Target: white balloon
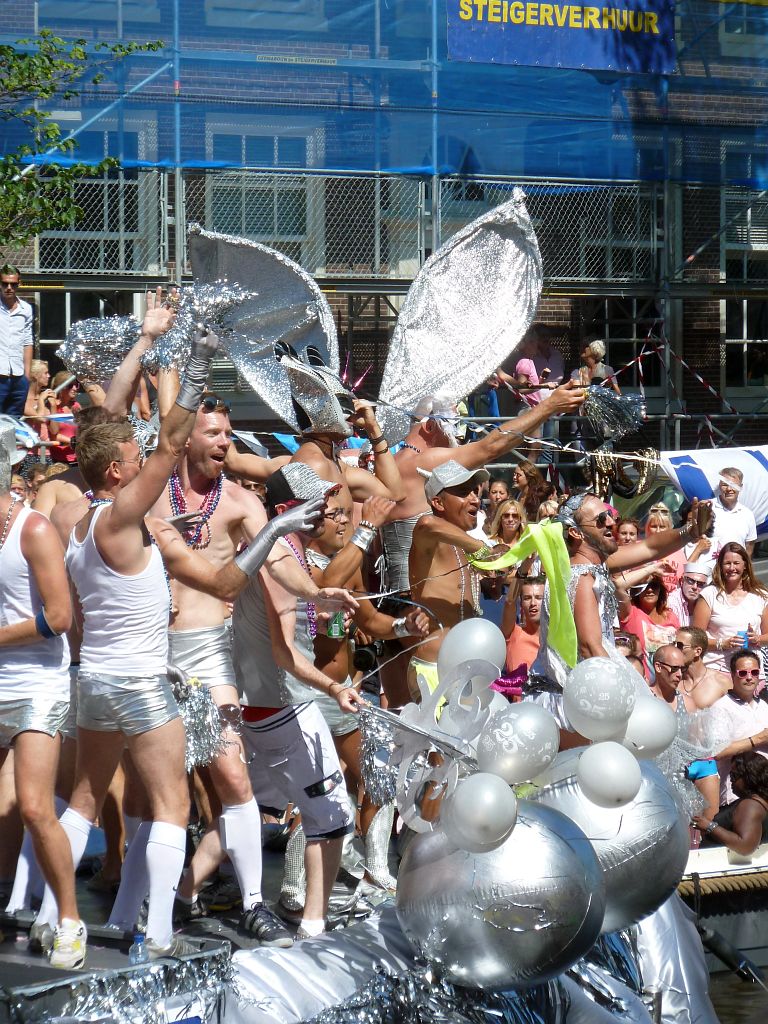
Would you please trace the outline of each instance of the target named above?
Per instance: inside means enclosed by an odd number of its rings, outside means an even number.
[[[440,825],[449,840],[462,849],[472,852],[489,852],[504,843],[513,829],[517,814],[517,799],[507,784],[497,776],[486,773],[478,772],[459,782],[452,795],[443,802],[440,814]]]
[[[437,663],[439,676],[444,679],[450,671],[463,662],[475,659],[490,662],[497,667],[499,674],[506,660],[506,641],[498,626],[482,618],[472,618],[463,621],[450,629],[442,643],[438,655]]]
[[[622,742],[623,746],[638,758],[649,759],[656,757],[670,746],[677,733],[677,715],[667,703],[656,698],[649,700],[638,700],[630,716]]]
[[[597,741],[620,738],[636,702],[635,674],[631,668],[607,657],[599,657],[585,660],[577,664],[570,674],[564,687],[563,710],[572,727],[586,738]]]
[[[608,741],[595,744],[584,751],[579,759],[576,775],[579,785],[589,800],[601,807],[618,807],[629,803],[636,797],[643,779],[637,759],[624,747],[619,743]]]
[[[497,775],[509,784],[522,783],[536,776],[552,763],[558,751],[559,741],[559,729],[553,716],[539,705],[529,702],[523,702],[510,705],[491,717],[480,735],[477,746],[479,770]]]

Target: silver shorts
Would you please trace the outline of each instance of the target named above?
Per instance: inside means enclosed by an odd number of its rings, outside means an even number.
[[[71,664],[69,668],[70,688],[70,696],[68,714],[61,731],[63,735],[66,739],[77,740],[77,681],[79,670],[79,664]]]
[[[96,731],[119,732],[127,736],[139,735],[160,727],[179,717],[179,711],[167,675],[145,677],[105,675],[81,671],[78,677],[78,700],[77,727]]]
[[[0,701],[0,749],[9,748],[16,737],[23,732],[40,732],[53,736],[62,731],[67,717],[69,702],[58,698],[31,697]]]
[[[312,697],[320,711],[334,737],[344,736],[359,728],[359,721],[356,714],[342,711],[336,699],[327,694],[314,690]],[[344,684],[345,688],[352,686],[351,678],[347,678]]]
[[[244,721],[242,734],[252,785],[257,801],[275,807],[276,793],[282,795],[284,807],[290,801],[299,808],[307,839],[341,836],[351,832],[354,828],[339,760],[327,725],[314,701],[283,708],[267,718],[254,722]]]
[[[209,689],[222,685],[229,685],[236,689],[237,685],[232,659],[232,635],[230,626],[226,624],[191,630],[169,631],[169,661],[188,675],[196,677]]]

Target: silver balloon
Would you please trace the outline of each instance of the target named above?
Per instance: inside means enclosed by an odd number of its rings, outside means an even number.
[[[637,700],[628,721],[622,744],[638,758],[649,759],[655,758],[669,747],[677,735],[678,723],[676,714],[665,701],[652,698]]]
[[[574,823],[555,810],[521,801],[516,825],[508,840],[493,852],[474,854],[459,850],[440,832],[417,836],[408,847],[399,870],[396,905],[399,922],[418,955],[438,965],[441,972],[454,984],[491,990],[532,985],[556,976],[577,961],[592,946],[600,931],[604,910],[604,889],[599,865],[590,843]]]
[[[459,782],[453,793],[443,801],[440,813],[440,826],[451,841],[461,849],[473,852],[489,852],[505,842],[514,827],[517,814],[517,799],[508,785],[499,776],[481,772],[477,772]]]
[[[603,932],[612,932],[628,926],[656,910],[676,888],[686,865],[689,849],[688,823],[680,814],[671,789],[664,776],[651,761],[639,761],[642,780],[637,796],[626,806],[611,809],[598,807],[584,794],[575,776],[579,758],[585,748],[577,748],[560,753],[554,764],[534,782],[544,787],[529,797],[533,802],[559,810],[573,820],[589,837],[603,871],[606,890],[606,906]]]
[[[438,673],[441,679],[462,663],[472,660],[481,660],[492,663],[498,670],[488,681],[489,685],[499,674],[506,660],[506,642],[500,629],[495,624],[481,618],[470,618],[459,623],[450,629],[440,647],[437,661]]]
[[[477,747],[478,770],[498,775],[509,784],[520,783],[532,779],[547,767],[555,758],[559,744],[559,729],[553,716],[539,705],[529,702],[523,702],[511,705],[493,715],[482,731]]]
[[[597,657],[585,660],[577,664],[570,674],[564,688],[563,709],[568,720],[576,731],[587,738],[596,741],[618,738],[622,735],[635,704],[635,681],[630,674],[634,672],[629,665],[625,667],[617,661],[606,657]]]
[[[629,750],[620,744],[612,741],[603,741],[586,748],[580,757],[577,769],[577,778],[580,786],[590,801],[601,807],[621,807],[629,803],[638,793],[642,778],[638,762]]]

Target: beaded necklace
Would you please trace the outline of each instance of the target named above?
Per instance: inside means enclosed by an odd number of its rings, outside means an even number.
[[[480,602],[480,583],[479,574],[470,566],[462,560],[459,549],[455,546],[453,547],[460,573],[460,599],[459,603],[460,615],[460,621],[464,621],[464,605],[466,593],[466,580],[464,572],[465,566],[469,571],[470,586],[473,608],[476,615],[481,615]]]
[[[309,637],[313,640],[317,637],[317,612],[315,603],[311,601],[306,601],[306,607]],[[311,571],[302,553],[289,537],[285,536],[283,539],[293,553],[299,563],[306,573],[311,577]]]
[[[407,442],[403,441],[402,443],[402,447],[412,450],[418,454],[421,454],[421,449]]]
[[[211,532],[209,522],[219,503],[223,488],[223,473],[213,481],[205,495],[199,509],[195,510],[198,520],[195,524],[181,531],[187,546],[196,550],[207,548],[211,540]],[[173,472],[168,485],[170,503],[174,516],[186,514],[188,510],[185,494],[177,471]]]
[[[9,531],[10,523],[16,503],[16,502],[21,500],[11,493],[10,499],[11,498],[8,511],[0,538],[0,549],[2,549],[5,543]]]

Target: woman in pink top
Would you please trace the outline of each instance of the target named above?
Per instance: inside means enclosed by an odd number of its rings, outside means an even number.
[[[680,626],[678,617],[667,608],[667,592],[661,579],[652,577],[646,584],[631,588],[635,592],[630,599],[626,591],[616,588],[619,599],[619,619],[621,628],[634,634],[638,637],[646,666],[646,675],[650,669],[653,655],[659,647],[675,642],[676,631]]]

